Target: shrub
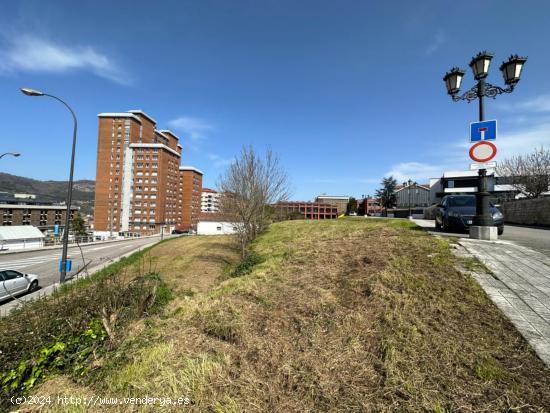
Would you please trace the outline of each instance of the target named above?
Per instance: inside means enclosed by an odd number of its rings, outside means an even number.
[[[253,251],[249,251],[244,258],[235,265],[233,269],[229,273],[230,277],[237,277],[251,273],[253,267],[265,261],[263,257]]]

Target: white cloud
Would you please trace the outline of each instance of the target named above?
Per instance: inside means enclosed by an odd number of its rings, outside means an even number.
[[[19,37],[11,36],[0,50],[0,72],[9,73],[21,71],[26,72],[40,72],[61,73],[76,70],[85,70],[120,84],[132,84],[132,79],[117,66],[111,59],[88,46],[84,47],[69,47],[54,43],[50,41],[29,35]]]
[[[195,141],[199,141],[205,139],[210,131],[214,130],[213,126],[207,122],[198,118],[187,116],[183,116],[172,120],[168,122],[169,126],[186,134],[191,140]]]
[[[217,168],[230,165],[233,161],[233,159],[225,158],[222,157],[216,154],[207,154],[209,160],[211,161],[213,166]]]
[[[447,36],[440,29],[435,35],[432,41],[425,50],[425,55],[430,56],[440,49],[447,40]]]
[[[503,105],[498,105],[497,107],[502,110],[508,111],[521,112],[526,112],[537,113],[550,112],[550,95],[540,95],[524,101],[513,104]]]
[[[543,146],[548,148],[550,145],[550,122],[546,122],[537,125],[529,129],[515,131],[508,133],[500,133],[495,143],[497,147],[497,161],[514,155],[523,154],[532,152],[535,148]]]
[[[430,164],[417,162],[404,162],[392,166],[392,169],[384,174],[384,176],[392,176],[400,183],[411,179],[420,183],[425,183],[429,181],[429,178],[442,176],[443,171],[447,169],[441,165]]]

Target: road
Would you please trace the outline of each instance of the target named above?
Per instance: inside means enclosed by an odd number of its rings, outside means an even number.
[[[518,244],[538,251],[546,255],[550,256],[550,229],[546,229],[512,225],[505,225],[503,236],[499,236],[500,239],[514,242]],[[435,229],[435,221],[431,220],[415,220],[419,225],[426,228],[430,232],[436,233],[444,235],[463,237],[468,237],[468,233],[444,233],[441,231]]]
[[[22,272],[36,274],[39,276],[39,281],[42,288],[59,281],[59,263],[61,256],[61,248],[56,248],[9,254],[0,254],[0,269],[13,269]],[[92,244],[94,245],[81,246],[85,262],[90,262],[88,268],[92,268],[110,261],[141,246],[143,246],[160,241],[160,236],[152,237],[140,238],[122,241]],[[73,259],[72,270],[68,277],[74,275],[84,264],[80,250],[76,247],[71,246],[68,251],[68,257]]]

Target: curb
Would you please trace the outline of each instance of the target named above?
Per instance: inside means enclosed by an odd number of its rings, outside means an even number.
[[[0,306],[0,317],[5,317],[13,310],[19,307],[21,304],[29,301],[41,299],[50,295],[60,287],[60,283],[56,282],[35,292],[19,297],[15,300]],[[132,254],[141,250],[152,246],[160,242],[159,240],[138,247],[117,257],[117,258],[110,261],[94,267],[89,270],[87,275],[78,276],[69,280],[65,284],[71,283],[83,278],[90,276],[125,257],[132,255]]]

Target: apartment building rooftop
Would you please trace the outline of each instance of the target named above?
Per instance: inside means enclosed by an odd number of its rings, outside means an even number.
[[[132,118],[138,122],[141,123],[141,119],[139,117],[132,113],[124,112],[106,112],[102,113],[99,113],[97,116],[101,118],[104,117],[109,117],[124,118],[124,117],[128,118]]]
[[[180,166],[179,169],[181,171],[193,171],[201,175],[204,175],[204,173],[200,170],[192,166]]]
[[[135,109],[133,110],[128,110],[128,113],[134,114],[138,114],[146,118],[152,122],[156,124],[157,123],[155,119],[150,116],[142,110],[140,109]]]

